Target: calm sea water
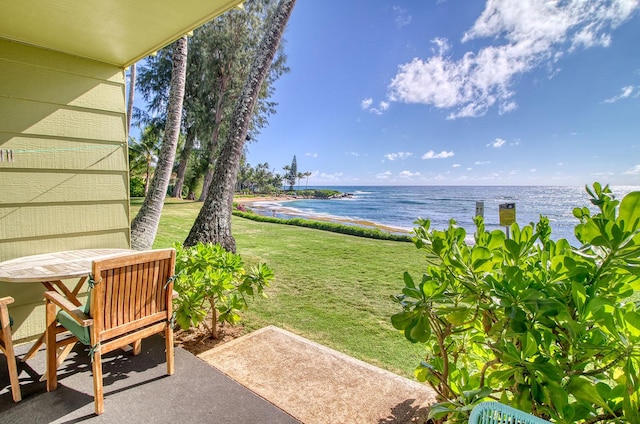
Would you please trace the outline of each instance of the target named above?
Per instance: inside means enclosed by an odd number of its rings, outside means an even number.
[[[417,218],[430,219],[432,228],[443,229],[447,227],[449,220],[453,219],[470,234],[475,230],[472,219],[475,214],[477,202],[484,202],[485,224],[488,230],[499,229],[499,205],[505,203],[516,203],[516,220],[521,226],[538,220],[540,215],[548,216],[552,229],[552,239],[566,238],[571,242],[576,242],[573,230],[578,221],[572,214],[573,208],[586,206],[592,208],[584,187],[514,186],[503,187],[491,186],[349,186],[345,187],[324,187],[352,194],[352,197],[326,200],[306,199],[289,201],[256,203],[251,207],[259,213],[283,217],[303,217],[311,219],[317,218],[339,221],[366,221],[403,230],[411,231]],[[611,187],[617,199],[621,199],[627,193],[640,187]]]

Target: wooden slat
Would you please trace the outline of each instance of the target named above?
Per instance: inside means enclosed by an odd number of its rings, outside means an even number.
[[[101,354],[107,353],[116,349],[133,343],[136,341],[164,331],[166,324],[158,323],[154,325],[143,329],[136,332],[120,338],[115,339],[102,345],[101,346]]]
[[[100,336],[100,341],[107,341],[140,328],[148,326],[158,322],[166,322],[168,318],[166,312],[158,312],[158,313],[144,317],[138,320],[116,327],[103,331]]]
[[[99,283],[103,285],[101,290],[105,293],[102,297],[104,298],[104,306],[102,311],[97,311],[98,314],[102,315],[101,323],[102,321],[104,323],[103,327],[103,331],[111,328],[112,302],[112,284],[109,283],[113,275],[113,270],[108,268],[103,274],[103,281]]]

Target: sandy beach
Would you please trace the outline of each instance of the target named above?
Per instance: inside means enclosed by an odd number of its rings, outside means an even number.
[[[280,201],[297,200],[291,196],[240,196],[238,197],[234,197],[233,202],[240,204],[248,204],[258,202]]]
[[[311,217],[303,217],[304,219],[340,223],[359,226],[362,227],[379,229],[387,232],[399,234],[398,233],[410,234],[410,232],[404,229],[385,225],[379,223],[363,220],[357,220],[344,217],[340,217],[334,216],[330,218],[321,216],[315,216]],[[300,198],[284,195],[286,196],[258,196],[234,197],[234,202],[251,207],[252,204],[266,202],[264,203],[290,201],[299,200]],[[284,215],[297,216],[295,213],[292,213],[284,207],[277,207],[272,205],[266,208],[260,208],[263,210],[270,210]]]

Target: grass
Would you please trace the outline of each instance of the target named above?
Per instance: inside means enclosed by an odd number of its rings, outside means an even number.
[[[420,275],[424,262],[421,254],[412,243],[375,240],[280,224],[257,222],[233,216],[232,226],[238,252],[248,264],[265,262],[274,270],[276,277],[271,287],[266,290],[267,299],[257,298],[244,314],[244,324],[250,331],[269,325],[275,325],[357,358],[405,376],[411,377],[416,366],[424,355],[424,348],[420,345],[412,345],[390,325],[390,316],[400,309],[390,299],[390,295],[399,293],[403,286],[402,275],[407,269],[414,275]],[[200,203],[168,199],[165,205],[154,247],[167,247],[178,241],[184,241],[200,208]],[[142,200],[132,199],[132,216],[136,213]]]

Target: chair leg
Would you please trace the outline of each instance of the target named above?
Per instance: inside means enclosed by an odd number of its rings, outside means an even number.
[[[92,359],[93,381],[94,391],[95,413],[97,415],[103,414],[104,410],[104,403],[103,382],[102,369],[100,348],[94,349]]]
[[[141,352],[141,344],[142,340],[138,340],[133,343],[133,355],[136,356],[140,354]]]
[[[174,357],[174,343],[173,330],[170,325],[167,325],[165,331],[166,354],[167,370],[167,375],[171,375],[175,372]]]
[[[8,365],[11,387],[12,391],[12,395],[14,402],[18,402],[22,400],[19,380],[18,375],[16,359],[13,350],[13,346],[7,346],[7,357],[6,357]]]
[[[52,391],[57,389],[57,366],[56,331],[56,306],[54,303],[47,301],[46,306],[46,363],[47,367],[46,374],[46,383],[47,391]]]

